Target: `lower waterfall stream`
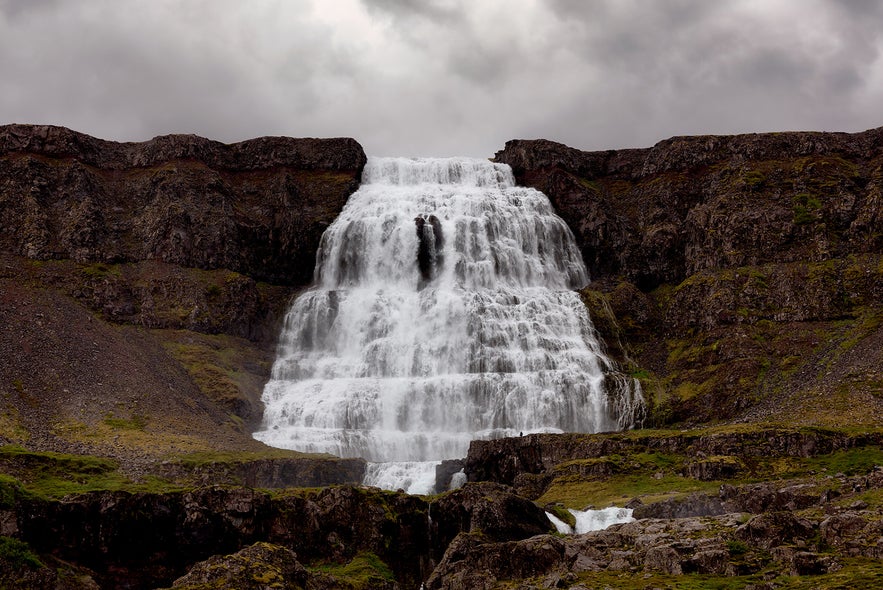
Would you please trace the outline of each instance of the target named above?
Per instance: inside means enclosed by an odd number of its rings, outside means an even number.
[[[435,465],[442,459],[465,457],[470,440],[542,432],[599,432],[628,428],[643,400],[636,381],[618,372],[605,353],[576,290],[590,281],[571,232],[541,191],[516,186],[509,166],[476,159],[369,158],[360,187],[324,234],[317,255],[314,286],[295,300],[287,314],[271,376],[262,396],[265,407],[263,427],[253,436],[271,446],[369,460],[365,484],[418,493],[432,492]]]

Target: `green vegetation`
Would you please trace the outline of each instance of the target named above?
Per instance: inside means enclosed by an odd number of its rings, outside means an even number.
[[[51,498],[59,498],[71,493],[100,489],[118,489],[126,480],[117,472],[118,464],[108,459],[82,455],[75,455],[47,452],[32,452],[18,446],[10,445],[0,447],[0,464],[5,472],[11,474],[21,481],[23,487],[29,491],[38,495]]]
[[[115,429],[132,430],[136,430],[143,431],[147,424],[147,418],[138,414],[132,414],[131,418],[116,418],[109,415],[102,421],[107,425]]]
[[[695,492],[712,492],[717,490],[721,482],[702,482],[677,475],[665,474],[657,479],[650,474],[646,475],[614,475],[602,480],[587,480],[579,476],[565,476],[556,478],[537,501],[541,504],[559,503],[574,509],[584,509],[588,506],[599,508],[611,505],[621,505],[636,497],[640,497],[645,504],[669,498],[679,497]]]
[[[759,170],[752,170],[743,174],[742,179],[746,186],[752,189],[756,189],[762,186],[766,179],[765,174]]]
[[[559,503],[566,508],[583,509],[587,506],[601,507],[624,504],[637,496],[646,504],[666,499],[678,498],[691,493],[716,493],[721,483],[740,484],[801,478],[816,482],[820,489],[836,488],[838,483],[825,477],[838,473],[856,475],[869,472],[876,465],[883,465],[883,448],[871,442],[875,436],[870,436],[867,444],[812,457],[787,456],[770,452],[766,446],[769,440],[776,437],[791,437],[795,435],[834,437],[847,434],[846,430],[818,430],[810,428],[767,428],[752,424],[736,424],[723,427],[697,429],[686,432],[661,430],[653,431],[638,430],[616,435],[584,435],[609,437],[619,451],[612,454],[560,462],[552,472],[554,479],[537,501],[541,505],[547,506]],[[699,438],[737,434],[741,440],[733,439],[733,455],[696,456],[693,445]],[[693,477],[719,477],[713,481],[702,481]],[[668,450],[664,453],[652,449],[661,445]],[[676,439],[670,443],[657,442],[661,438]],[[883,500],[869,497],[869,503]],[[855,433],[870,434],[860,430]],[[680,448],[682,452],[671,451]]]
[[[748,552],[750,548],[747,544],[742,541],[733,539],[726,542],[727,549],[731,556],[735,556],[742,555]]]
[[[28,493],[51,499],[61,498],[70,494],[101,490],[118,490],[152,492],[163,492],[181,488],[165,480],[149,476],[138,482],[133,482],[119,472],[117,463],[110,459],[93,456],[31,451],[15,445],[0,446],[0,470],[7,474],[0,476],[0,506],[12,504],[17,495]]]
[[[576,518],[571,512],[562,505],[558,503],[554,504],[545,505],[544,509],[555,516],[560,520],[571,527],[575,527],[576,523]]]
[[[102,263],[94,263],[92,264],[86,265],[81,268],[81,272],[88,277],[97,278],[102,278],[110,275],[117,276],[122,274],[118,265],[109,265]]]
[[[387,565],[375,554],[368,552],[361,552],[345,565],[333,564],[320,565],[309,569],[333,576],[340,581],[351,584],[355,590],[368,590],[378,584],[396,581],[393,573]]]
[[[31,551],[28,544],[17,539],[5,536],[0,536],[0,563],[5,563],[5,567],[12,569],[28,568],[37,569],[44,567],[38,556]]]
[[[792,198],[793,212],[793,221],[795,225],[801,225],[813,222],[817,220],[816,212],[822,208],[822,203],[818,196],[812,195],[808,193],[798,193]]]

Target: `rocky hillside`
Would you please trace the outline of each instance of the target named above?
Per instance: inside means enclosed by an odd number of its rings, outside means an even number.
[[[781,133],[734,136],[675,137],[647,149],[584,152],[545,140],[508,142],[495,159],[511,165],[519,182],[541,189],[574,231],[594,282],[582,294],[612,352],[641,378],[654,404],[650,423],[702,423],[722,419],[766,420],[815,424],[875,424],[883,415],[883,134],[883,128],[860,133]]]
[[[0,128],[0,356],[0,440],[36,450],[95,454],[116,459],[137,476],[148,464],[197,453],[242,452],[280,456],[249,437],[261,417],[260,392],[268,377],[282,315],[292,295],[310,282],[320,236],[357,186],[366,158],[360,146],[351,139],[262,138],[228,145],[193,136],[167,136],[140,143],[111,143],[58,127],[11,125]],[[358,468],[342,478],[328,481],[358,481]]]

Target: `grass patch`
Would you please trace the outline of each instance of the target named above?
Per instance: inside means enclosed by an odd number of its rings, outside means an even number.
[[[801,225],[813,222],[817,220],[816,212],[822,208],[822,203],[817,196],[806,193],[798,193],[792,198],[793,218],[794,225]]]
[[[365,589],[372,588],[377,584],[395,582],[395,577],[389,567],[375,554],[368,552],[361,552],[345,565],[333,564],[320,565],[310,569],[332,576],[340,581],[347,582],[357,589]]]
[[[826,455],[808,458],[802,462],[807,470],[821,471],[825,470],[831,473],[843,473],[847,475],[855,475],[867,473],[875,466],[883,464],[883,448],[870,446],[858,448],[842,450]]]
[[[0,560],[13,569],[20,569],[25,567],[33,569],[39,569],[45,567],[36,554],[32,552],[28,544],[17,539],[5,536],[0,536]]]
[[[109,265],[102,263],[95,263],[81,267],[81,272],[88,277],[97,278],[101,278],[110,275],[116,276],[120,275],[120,268],[116,265]]]
[[[127,480],[117,472],[118,466],[113,460],[98,457],[47,452],[33,452],[18,446],[11,445],[0,447],[0,464],[5,472],[9,473],[21,481],[24,488],[40,496],[51,498],[60,498],[68,494],[101,489],[118,489]]]
[[[19,446],[7,445],[0,448],[0,469],[8,475],[0,475],[0,508],[13,506],[17,497],[28,493],[48,499],[58,499],[71,494],[102,490],[161,493],[179,490],[183,488],[156,476],[147,476],[138,482],[133,482],[119,472],[117,463],[110,459],[92,456],[30,451]]]
[[[649,476],[628,474],[612,476],[602,481],[596,480],[586,480],[576,476],[564,476],[555,479],[537,501],[541,505],[552,503],[560,503],[567,507],[581,510],[589,506],[601,508],[613,505],[621,506],[633,498],[638,497],[646,504],[695,492],[716,492],[722,482],[716,481],[705,482],[674,475],[664,475],[659,479]]]
[[[752,170],[743,174],[742,179],[745,185],[752,189],[760,188],[766,180],[765,174],[759,170]]]
[[[110,416],[108,416],[102,421],[107,425],[115,429],[143,431],[147,424],[147,418],[141,415],[133,414],[129,419],[117,418]]]

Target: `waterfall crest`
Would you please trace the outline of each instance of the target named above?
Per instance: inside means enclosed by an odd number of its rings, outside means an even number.
[[[254,436],[272,446],[378,461],[424,461],[465,456],[470,440],[542,432],[600,432],[631,425],[624,410],[640,397],[632,380],[618,374],[604,353],[576,289],[588,284],[588,276],[569,228],[554,212],[545,194],[515,185],[509,166],[476,159],[370,158],[363,174],[363,183],[322,238],[317,257],[314,287],[296,300],[288,312],[271,378],[264,390],[264,428]]]

